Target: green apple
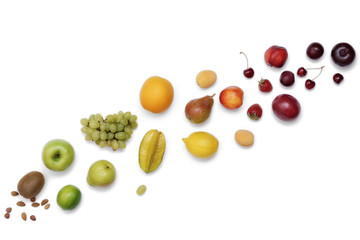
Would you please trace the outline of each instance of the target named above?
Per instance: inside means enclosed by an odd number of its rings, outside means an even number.
[[[71,210],[75,208],[79,203],[81,199],[81,195],[82,196],[80,191],[76,186],[72,185],[65,185],[58,193],[57,198],[57,202],[60,207],[64,210]]]
[[[114,182],[116,175],[115,166],[114,168],[113,164],[106,160],[99,160],[92,164],[89,169],[87,177],[87,183],[91,186],[100,186],[102,187],[107,186]]]
[[[42,158],[45,165],[48,169],[55,171],[63,171],[70,167],[74,159],[74,150],[71,144],[64,140],[60,139],[55,139],[50,141],[44,146],[42,154]]]

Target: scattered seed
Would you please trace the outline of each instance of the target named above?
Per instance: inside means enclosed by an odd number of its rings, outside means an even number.
[[[25,212],[24,211],[21,215],[22,218],[25,222],[27,220],[27,216]]]
[[[16,196],[20,194],[16,191],[12,191],[11,194],[12,196]]]
[[[37,198],[34,197],[30,198],[30,200],[31,202],[35,202],[37,200],[35,199]]]
[[[146,191],[146,186],[144,185],[142,185],[138,187],[137,192],[138,195],[143,195]]]
[[[49,209],[50,205],[51,204],[46,204],[44,208],[47,209]]]
[[[33,215],[31,215],[30,218],[32,221],[36,221],[36,217]]]
[[[11,209],[13,208],[9,207],[7,209],[6,207],[6,212],[9,213],[13,210]]]
[[[11,218],[10,217],[10,214],[8,213],[7,213],[3,216],[7,219]]]
[[[22,207],[26,205],[23,201],[18,201],[17,204],[18,206]]]
[[[32,207],[36,207],[40,206],[40,204],[36,202],[34,202],[33,204],[32,202]]]
[[[42,199],[41,206],[43,206],[48,203],[48,199],[44,199],[43,201]]]

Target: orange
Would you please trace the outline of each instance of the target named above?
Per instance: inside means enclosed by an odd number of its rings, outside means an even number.
[[[158,76],[154,76],[147,79],[144,83],[141,89],[140,94],[140,101],[143,108],[153,113],[160,113],[168,109],[172,102],[174,96],[174,92],[172,84],[167,80]]]

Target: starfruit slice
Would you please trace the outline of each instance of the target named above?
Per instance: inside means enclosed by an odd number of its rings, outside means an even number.
[[[139,149],[139,164],[141,168],[145,173],[149,173],[152,172],[158,168],[162,161],[165,150],[166,142],[164,134],[160,131],[153,129],[152,129],[145,134],[141,142]]]

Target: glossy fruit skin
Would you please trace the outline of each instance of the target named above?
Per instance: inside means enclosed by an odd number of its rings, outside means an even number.
[[[214,101],[212,96],[208,96],[207,94],[207,96],[189,101],[186,106],[185,109],[185,114],[188,120],[193,123],[195,124],[199,124],[205,122],[210,116]]]
[[[243,71],[244,76],[248,78],[252,78],[254,76],[254,72],[253,68],[248,68]]]
[[[88,172],[87,179],[87,183],[91,186],[105,187],[113,183],[116,177],[116,172],[115,168],[113,164],[106,160],[98,160],[91,165]]]
[[[307,71],[304,67],[300,67],[297,72],[297,74],[299,77],[303,77],[306,76],[307,72]]]
[[[260,105],[258,104],[255,104],[251,105],[248,109],[247,114],[250,119],[255,120],[259,120],[262,116],[263,111]]]
[[[316,84],[313,80],[309,79],[308,78],[305,82],[305,85],[306,89],[310,90],[314,88]]]
[[[162,132],[155,129],[150,129],[144,136],[140,144],[139,151],[139,166],[145,173],[149,173],[155,171],[159,167],[162,162],[166,147],[166,141],[165,136]]]
[[[308,47],[306,51],[307,56],[312,59],[315,60],[320,58],[324,54],[324,50],[323,46],[320,43],[316,42],[312,42]]]
[[[184,138],[182,139],[189,153],[198,158],[204,159],[212,157],[217,151],[218,149],[219,143],[216,137],[211,134],[207,132],[199,131],[200,132],[195,132],[189,135],[188,138]]]
[[[344,78],[342,74],[338,73],[336,73],[335,75],[334,73],[333,79],[335,83],[340,84],[341,80],[342,82]]]
[[[342,67],[348,66],[349,65],[354,61],[356,54],[354,49],[350,44],[343,42],[341,43],[339,43],[334,46],[331,52],[331,56],[334,63]]]
[[[272,91],[273,88],[271,82],[267,79],[262,79],[259,81],[259,85],[258,86],[260,91],[263,92],[267,93]]]
[[[293,73],[290,71],[285,71],[281,73],[280,78],[280,83],[284,86],[288,87],[293,85],[295,82],[295,78],[294,73]]]
[[[275,115],[280,119],[284,121],[292,121],[296,119],[299,115],[301,110],[301,108],[300,104],[296,98],[288,94],[282,94],[278,96],[273,100],[272,104],[272,108]]]
[[[64,210],[71,210],[77,207],[80,202],[81,198],[82,197],[81,192],[76,186],[72,185],[65,185],[58,193],[57,198],[57,202],[60,207]]]
[[[71,144],[65,140],[59,139],[55,139],[46,143],[46,144],[43,149],[42,154],[42,158],[43,162],[48,169],[55,171],[64,171],[69,168],[72,164],[74,160],[75,154],[74,150]]]
[[[274,45],[272,46],[266,50],[264,57],[266,64],[272,67],[279,68],[281,68],[285,63],[288,57],[288,53],[286,49],[286,48],[280,46]]]
[[[243,97],[244,93],[242,89],[236,86],[231,86],[229,87],[228,87],[223,90],[222,91],[219,96],[220,103],[226,108],[232,110],[237,109],[241,107],[243,103]]]
[[[153,113],[157,114],[163,112],[169,108],[173,100],[174,94],[174,90],[172,84],[167,80],[158,76],[154,76],[147,79],[144,83],[141,89],[140,94],[140,101],[143,108]]]

